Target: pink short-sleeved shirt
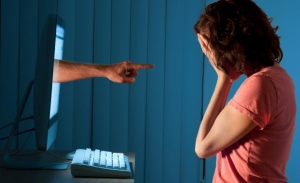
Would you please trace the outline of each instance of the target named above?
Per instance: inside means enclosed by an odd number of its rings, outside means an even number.
[[[217,154],[216,167],[213,180],[213,183],[264,183],[268,182],[277,183],[283,183],[288,181],[285,176],[286,164],[288,160],[295,127],[296,105],[293,81],[282,67],[278,67],[274,66],[265,68],[247,78],[242,84],[234,96],[228,104],[249,117],[257,124],[257,127],[240,140],[223,150]]]

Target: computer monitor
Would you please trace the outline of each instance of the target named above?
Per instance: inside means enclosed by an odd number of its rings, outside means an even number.
[[[64,22],[58,15],[50,14],[44,24],[40,38],[36,63],[35,75],[33,80],[29,83],[26,91],[17,114],[8,139],[5,146],[3,158],[4,162],[8,168],[51,169],[66,169],[68,165],[66,162],[59,160],[55,160],[43,157],[41,153],[32,157],[26,157],[26,159],[19,157],[11,157],[9,151],[11,142],[14,136],[31,90],[34,86],[33,99],[34,125],[35,129],[37,149],[42,152],[48,150],[51,146],[56,138],[56,133],[58,121],[59,94],[60,84],[58,83],[53,83],[53,68],[55,59],[62,59],[63,55],[64,31]]]
[[[34,123],[35,127],[36,143],[39,150],[48,150],[53,143],[56,137],[57,128],[58,120],[59,96],[60,88],[60,83],[52,83],[53,75],[54,59],[62,59],[63,55],[64,35],[64,22],[59,16],[55,15],[50,15],[44,27],[43,33],[40,39],[40,42],[36,66],[34,82],[33,109],[34,107]]]

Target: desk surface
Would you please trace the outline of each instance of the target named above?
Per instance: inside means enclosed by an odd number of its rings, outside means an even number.
[[[1,155],[0,170],[0,182],[3,183],[95,183],[93,182],[102,183],[134,183],[135,161],[135,157],[134,153],[124,153],[129,159],[131,165],[133,176],[129,179],[123,179],[101,178],[84,178],[74,177],[71,175],[70,164],[66,170],[41,170],[11,169],[3,168],[2,156]],[[64,157],[69,151],[50,151],[49,153],[54,156],[60,157]]]

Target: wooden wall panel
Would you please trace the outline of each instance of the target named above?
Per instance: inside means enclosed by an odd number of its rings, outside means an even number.
[[[1,126],[9,123],[14,121],[20,101],[19,96],[19,58],[19,22],[20,18],[19,9],[19,1],[2,1],[1,4],[1,42],[1,51],[0,58],[1,56],[0,69],[0,112]],[[10,131],[10,128],[0,131],[1,137],[4,137],[8,135]],[[4,147],[5,142],[1,142],[1,147]],[[16,147],[13,143],[12,148]]]
[[[19,25],[19,71],[18,75],[19,79],[19,97],[22,101],[26,89],[30,81],[34,79],[35,69],[35,64],[37,59],[38,39],[38,0],[31,0],[29,1],[20,1],[19,14],[20,18]],[[22,147],[23,144],[26,143],[26,148],[34,149],[36,148],[35,141],[35,134],[33,130],[32,132],[23,134],[24,135],[19,136],[19,147]],[[24,117],[33,115],[33,104],[32,100],[33,92],[33,88],[32,90],[25,108],[23,115]],[[19,129],[21,131],[29,129],[34,127],[33,120],[29,120],[21,123]],[[27,139],[29,134],[31,139]]]
[[[128,120],[129,116],[128,112],[129,108],[129,86],[126,84],[111,83],[110,98],[110,108],[111,106],[110,115],[110,149],[114,151],[128,151],[128,142],[129,124]],[[111,21],[112,25],[111,30],[111,63],[115,63],[124,60],[129,60],[130,56],[130,0],[124,0],[120,1],[112,1],[112,17]]]
[[[182,136],[181,126],[183,118],[182,117],[183,89],[183,72],[182,68],[185,61],[184,58],[183,48],[184,42],[184,10],[184,1],[175,1],[167,0],[166,15],[166,31],[165,64],[164,77],[165,81],[164,90],[164,123],[163,130],[164,128],[163,144],[164,142],[163,151],[163,182],[179,183],[181,175],[180,172],[181,168],[180,157],[181,152],[180,143]]]
[[[93,126],[92,119],[92,92],[93,94],[92,85],[92,79],[87,79],[85,80],[74,81],[74,92],[73,105],[74,109],[73,114],[74,115],[73,122],[73,142],[74,140],[73,148],[84,148],[91,147],[92,143],[92,130]],[[93,26],[94,24],[94,1],[92,0],[88,1],[84,0],[76,0],[75,5],[75,23],[74,27],[75,31],[75,38],[74,59],[78,62],[93,63],[93,50],[94,38],[93,40],[94,32]]]
[[[93,145],[96,148],[109,150],[110,140],[109,141],[110,123],[110,109],[111,111],[110,102],[110,96],[111,98],[110,88],[111,82],[107,79],[100,78],[96,78],[93,82],[94,82],[93,87],[93,120],[94,124],[93,133],[93,138],[98,140],[94,140]],[[111,29],[112,23],[111,19],[112,9],[112,1],[95,1],[95,5],[94,32],[94,62],[104,64],[110,64],[111,58]]]
[[[165,49],[166,41],[165,43],[166,35],[166,1],[156,0],[149,0],[148,7],[149,8],[148,13],[148,50],[148,62],[154,64],[155,66],[152,70],[147,73],[147,101],[146,105],[147,109],[146,128],[145,150],[144,159],[145,165],[144,169],[145,183],[150,183],[154,182],[158,183],[162,183],[163,177],[163,151],[164,145],[163,141],[164,133],[164,91],[165,77],[164,73],[165,69],[165,55],[166,51]]]
[[[195,32],[193,28],[194,25],[198,19],[201,11],[204,9],[205,5],[204,1],[192,0],[185,2],[183,18],[184,16],[184,25],[183,23],[185,37],[183,46],[184,62],[182,66],[183,73],[182,75],[183,79],[182,108],[181,139],[180,150],[181,148],[180,160],[181,158],[181,173],[180,182],[198,182],[203,179],[202,174],[203,166],[202,161],[197,157],[194,150],[196,134],[198,133],[198,129],[202,117],[200,111],[202,107],[202,92],[203,88],[202,84],[203,64],[203,55]]]
[[[136,175],[135,180],[138,182],[142,182],[144,175],[143,175],[145,167],[144,154],[145,156],[145,146],[146,124],[146,110],[147,80],[147,74],[150,72],[156,72],[152,70],[138,70],[138,76],[135,83],[129,86],[129,106],[128,127],[129,131],[128,138],[128,147],[129,151],[135,152],[136,158]],[[148,49],[148,1],[146,0],[142,1],[138,0],[131,0],[130,9],[131,9],[130,14],[130,55],[129,59],[133,62],[143,63],[147,63]]]

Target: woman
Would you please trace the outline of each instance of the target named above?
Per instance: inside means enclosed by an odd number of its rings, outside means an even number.
[[[295,126],[296,106],[293,81],[284,69],[279,65],[283,55],[280,45],[279,37],[276,33],[278,27],[272,27],[271,20],[252,0],[220,0],[207,6],[194,27],[201,47],[217,74],[217,80],[215,88],[200,125],[195,146],[195,151],[200,158],[207,158],[216,154],[216,167],[213,179],[213,183],[241,183],[245,182],[256,183],[268,182],[277,183],[287,182],[285,175],[286,165],[289,157]],[[236,92],[233,98],[225,105],[229,91],[233,82],[242,74],[248,76]]]

